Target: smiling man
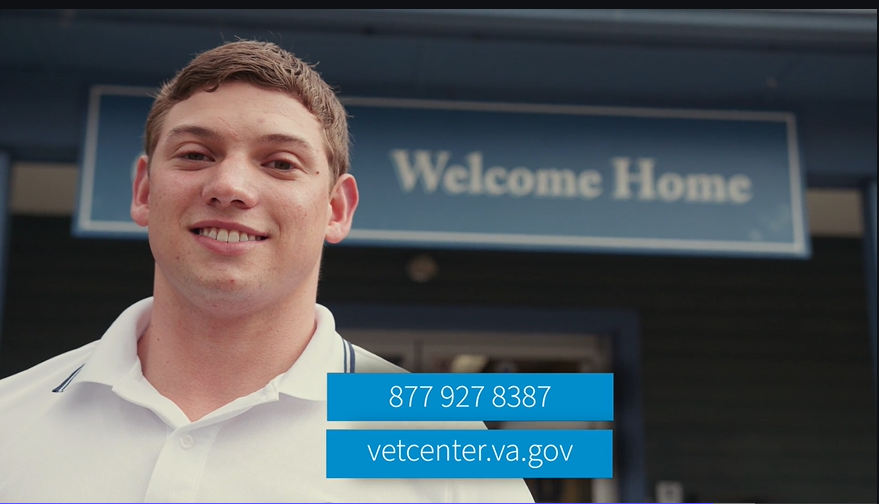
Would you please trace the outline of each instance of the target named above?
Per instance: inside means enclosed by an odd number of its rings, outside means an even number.
[[[146,123],[145,156],[138,162],[131,207],[133,221],[149,228],[149,243],[156,262],[154,295],[123,312],[101,339],[0,382],[0,499],[15,501],[346,501],[503,501],[532,501],[522,480],[328,480],[326,476],[326,374],[332,372],[399,372],[391,363],[350,344],[336,333],[331,312],[315,303],[323,243],[337,243],[347,236],[358,201],[357,186],[349,171],[346,113],[332,90],[311,67],[273,44],[239,41],[202,53],[160,90]]]

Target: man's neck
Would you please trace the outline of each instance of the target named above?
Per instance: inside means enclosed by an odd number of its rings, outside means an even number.
[[[218,308],[207,309],[191,304],[167,289],[156,289],[150,325],[138,342],[138,353],[145,378],[164,396],[173,401],[192,422],[232,401],[261,389],[272,379],[288,370],[303,352],[315,330],[314,298],[294,299],[268,306],[258,307],[245,313],[236,313]]]

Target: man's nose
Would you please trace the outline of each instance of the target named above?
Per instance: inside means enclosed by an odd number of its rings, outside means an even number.
[[[232,206],[242,208],[251,208],[257,203],[257,192],[255,186],[259,168],[251,166],[248,161],[239,157],[228,157],[214,166],[203,189],[203,197],[206,203],[222,207]]]

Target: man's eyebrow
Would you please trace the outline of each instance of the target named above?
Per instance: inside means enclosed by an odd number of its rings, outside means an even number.
[[[185,125],[176,127],[170,130],[166,136],[166,140],[169,141],[181,136],[192,136],[214,140],[220,140],[221,136],[218,132],[212,129],[200,126],[190,125]]]
[[[274,134],[269,134],[263,135],[258,138],[258,143],[275,144],[294,144],[311,153],[317,153],[317,149],[312,144],[302,137],[276,133]]]
[[[168,133],[166,140],[170,141],[181,136],[193,136],[218,141],[222,140],[222,135],[217,131],[207,127],[191,125],[186,125],[173,128]],[[317,153],[317,149],[312,144],[302,137],[278,133],[261,135],[256,141],[265,144],[294,144],[305,150],[313,153]]]

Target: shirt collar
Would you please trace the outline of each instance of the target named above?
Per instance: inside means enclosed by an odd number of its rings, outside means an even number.
[[[139,338],[147,329],[151,320],[152,304],[153,298],[149,297],[134,304],[124,311],[113,323],[104,334],[85,363],[82,369],[70,384],[81,382],[90,382],[112,386],[131,371],[132,367],[139,363],[137,352],[137,342]]]
[[[274,380],[280,393],[299,398],[318,401],[326,401],[327,393],[327,373],[339,373],[346,372],[345,365],[345,342],[336,332],[334,319],[332,313],[326,308],[316,303],[315,308],[315,331],[308,345],[300,356],[287,372],[281,375]]]
[[[315,304],[315,331],[303,352],[289,370],[272,380],[269,385],[276,387],[279,393],[298,398],[317,401],[326,401],[327,383],[326,374],[333,372],[346,372],[347,349],[354,350],[335,332],[335,322],[331,312],[323,306]],[[137,352],[137,340],[146,331],[151,319],[153,298],[149,297],[136,303],[124,311],[106,331],[81,369],[71,381],[70,385],[81,382],[89,382],[113,386],[132,371],[133,366],[140,367]]]

